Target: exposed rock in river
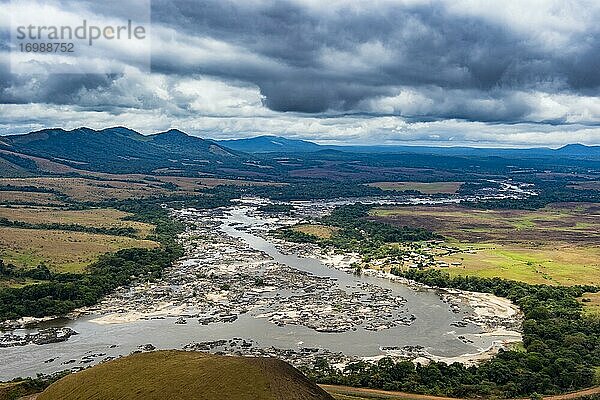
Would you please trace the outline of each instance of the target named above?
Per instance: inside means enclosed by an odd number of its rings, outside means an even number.
[[[22,335],[11,333],[6,333],[0,337],[0,347],[5,347],[22,346],[30,344],[42,345],[47,344],[61,342],[68,340],[73,335],[79,334],[71,328],[65,327],[63,328],[51,328],[41,329],[35,333],[30,333]]]

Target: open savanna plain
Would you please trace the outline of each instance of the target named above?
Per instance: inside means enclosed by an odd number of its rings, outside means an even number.
[[[124,219],[130,214],[112,209],[100,209],[70,210],[52,207],[5,206],[0,208],[0,217],[11,222],[22,222],[30,224],[59,224],[74,225],[92,228],[133,228],[136,233],[133,237],[58,229],[35,229],[7,226],[0,227],[0,258],[6,263],[10,263],[21,268],[28,268],[43,264],[55,272],[82,272],[89,263],[94,261],[102,254],[132,247],[149,248],[159,245],[153,241],[144,239],[155,229],[153,225]],[[0,282],[0,285],[7,285],[11,282]]]
[[[294,225],[293,230],[302,233],[315,236],[320,239],[330,239],[334,233],[339,229],[334,227],[316,224],[299,224],[295,226]]]
[[[5,218],[10,221],[18,221],[33,224],[74,224],[89,227],[112,228],[121,228],[125,227],[135,229],[138,238],[146,238],[151,232],[154,227],[150,224],[128,220],[126,219],[132,215],[129,213],[107,208],[93,208],[81,210],[74,210],[55,207],[25,206],[0,206],[0,218]]]
[[[197,195],[199,191],[221,185],[252,186],[271,184],[262,182],[212,178],[199,178],[152,175],[124,175],[100,173],[90,173],[90,175],[78,177],[38,177],[16,178],[0,178],[0,204],[19,204],[64,205],[64,201],[87,202],[96,202],[115,199],[144,198],[155,196],[178,194],[183,195]]]
[[[461,250],[439,258],[451,265],[449,271],[451,275],[475,275],[483,277],[499,277],[531,283],[568,285],[581,284],[600,284],[600,204],[577,204],[563,203],[550,205],[540,210],[482,210],[453,206],[376,208],[372,212],[372,218],[401,226],[422,227],[443,235],[447,244]]]

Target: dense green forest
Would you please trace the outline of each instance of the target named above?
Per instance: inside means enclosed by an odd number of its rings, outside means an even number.
[[[600,318],[582,317],[581,306],[577,299],[585,292],[599,291],[597,287],[581,286],[566,287],[562,286],[532,285],[498,278],[452,277],[439,270],[411,271],[405,272],[394,270],[395,274],[427,285],[490,293],[508,298],[520,307],[524,314],[523,333],[524,351],[502,351],[494,358],[477,366],[467,367],[458,363],[450,365],[434,362],[426,366],[415,365],[409,361],[395,361],[385,358],[374,364],[363,362],[350,363],[343,372],[335,369],[324,360],[305,372],[318,382],[459,397],[497,396],[506,398],[566,392],[591,386],[594,382],[594,374],[600,364]]]

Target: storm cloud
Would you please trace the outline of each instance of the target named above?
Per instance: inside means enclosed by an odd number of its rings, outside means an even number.
[[[552,146],[574,141],[600,144],[600,4],[596,1],[521,1],[494,2],[470,0],[424,1],[270,1],[156,0],[152,2],[152,53],[150,74],[139,69],[139,64],[124,51],[102,54],[118,71],[111,74],[20,74],[8,69],[8,31],[11,22],[4,16],[1,22],[0,110],[13,116],[0,127],[4,133],[55,125],[103,125],[107,119],[150,133],[172,125],[202,136],[231,137],[270,133],[318,140],[369,142],[388,141],[451,142],[520,145],[547,143]],[[116,12],[96,2],[88,2],[86,11],[105,16]],[[24,117],[35,104],[48,111],[34,120]],[[132,10],[120,8],[116,17],[125,18]],[[68,110],[68,122],[59,116]],[[154,127],[142,121],[153,121]]]

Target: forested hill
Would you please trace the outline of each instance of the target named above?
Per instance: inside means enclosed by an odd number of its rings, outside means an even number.
[[[78,169],[122,173],[150,173],[163,170],[169,172],[193,171],[214,172],[218,170],[235,169],[262,174],[261,161],[248,154],[226,148],[213,141],[199,138],[174,129],[153,135],[143,135],[128,128],[117,127],[100,130],[81,128],[68,131],[61,129],[47,129],[22,135],[5,136],[0,139],[0,149],[26,155],[41,157]],[[14,158],[8,161],[17,162]]]

